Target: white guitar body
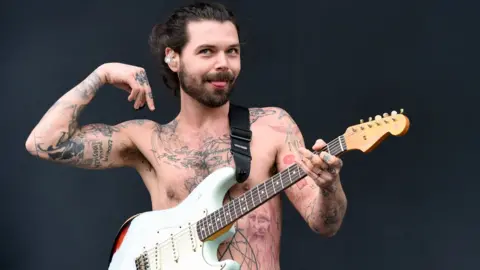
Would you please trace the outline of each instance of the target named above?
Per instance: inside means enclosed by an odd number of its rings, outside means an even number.
[[[146,212],[140,214],[132,219],[118,249],[112,255],[109,266],[109,270],[134,270],[138,269],[179,270],[201,269],[210,270],[235,270],[240,269],[240,265],[232,260],[218,261],[217,254],[219,244],[235,233],[234,225],[222,235],[214,240],[202,242],[199,238],[195,224],[199,220],[208,214],[222,207],[224,198],[228,190],[236,183],[235,176],[235,169],[227,167],[217,170],[204,179],[183,202],[171,209]],[[142,254],[148,254],[142,258]]]

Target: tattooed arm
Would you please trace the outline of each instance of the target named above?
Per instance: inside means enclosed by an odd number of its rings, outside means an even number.
[[[329,237],[335,235],[341,226],[346,209],[347,203],[346,197],[341,184],[338,174],[337,178],[331,186],[327,188],[320,188],[309,175],[289,188],[285,190],[286,195],[308,224],[312,230],[322,235]],[[277,154],[277,168],[281,171],[292,165],[300,154],[298,151],[299,147],[305,147],[303,136],[299,128],[295,122],[285,110],[277,108],[275,118],[271,117],[270,127],[275,133],[279,143],[279,148]]]
[[[90,124],[79,128],[78,119],[80,114],[85,107],[94,97],[98,90],[105,82],[105,73],[98,68],[83,81],[65,94],[49,109],[30,134],[26,142],[26,148],[33,155],[43,159],[88,169],[98,169],[125,166],[134,166],[137,159],[125,158],[125,156],[138,152],[128,135],[129,125],[141,123],[141,121],[129,121],[113,126],[102,124]]]

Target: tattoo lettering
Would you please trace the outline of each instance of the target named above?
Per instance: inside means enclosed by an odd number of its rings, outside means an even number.
[[[288,126],[274,126],[270,125],[271,128],[276,131],[281,133],[285,133],[286,135],[285,142],[288,146],[290,151],[295,153],[299,153],[298,152],[299,147],[301,147],[302,143],[298,136],[300,133],[298,126],[292,123],[289,123]]]
[[[78,85],[75,89],[80,95],[84,100],[90,100],[97,92],[101,85],[101,79],[98,75],[97,73],[93,72],[83,81]]]
[[[78,118],[85,105],[68,105],[59,112],[69,116],[70,113],[70,119],[68,125],[67,130],[63,132],[58,140],[55,144],[46,146],[42,142],[41,138],[35,137],[37,152],[41,152],[47,155],[49,159],[81,167],[91,168],[112,167],[113,163],[109,164],[114,142],[112,139],[113,133],[118,132],[119,128],[102,124],[93,124],[87,125],[79,129],[78,126]]]
[[[140,71],[135,74],[135,80],[142,86],[146,85],[147,87],[149,84],[149,82],[145,71]]]
[[[230,137],[228,133],[218,137],[205,134],[201,139],[200,145],[192,147],[187,142],[183,141],[176,131],[178,124],[177,120],[175,120],[166,125],[156,125],[152,133],[151,142],[154,155],[157,162],[167,164],[174,167],[191,172],[191,176],[186,179],[184,183],[185,188],[190,192],[204,179],[217,168],[227,166],[233,166],[233,157],[230,151]]]
[[[276,110],[272,109],[262,108],[251,108],[249,109],[250,117],[250,124],[252,124],[255,122],[259,119],[266,116],[273,115],[276,113]]]

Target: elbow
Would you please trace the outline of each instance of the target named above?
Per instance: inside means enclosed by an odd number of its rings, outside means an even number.
[[[35,141],[33,137],[33,134],[34,133],[30,134],[25,143],[25,147],[27,151],[28,152],[33,155],[35,155],[36,151],[36,148]]]
[[[332,226],[334,225],[327,226],[324,225],[320,226],[310,226],[313,232],[323,237],[328,238],[334,237],[338,232],[339,230],[339,226]]]

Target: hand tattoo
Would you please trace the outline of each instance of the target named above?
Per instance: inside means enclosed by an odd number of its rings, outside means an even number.
[[[140,71],[135,74],[135,80],[142,86],[147,85],[148,87],[149,83],[149,82],[145,71]]]

